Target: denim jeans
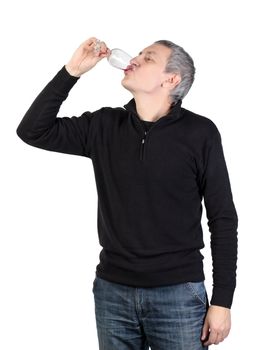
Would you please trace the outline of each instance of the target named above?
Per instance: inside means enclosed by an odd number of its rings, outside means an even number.
[[[95,277],[93,284],[93,290],[95,305],[95,311],[97,331],[100,350],[149,350],[172,350],[206,350],[209,348],[203,346],[200,339],[205,316],[207,311],[208,304],[206,291],[204,282],[191,282],[167,286],[148,288],[142,288],[132,287],[111,282]]]

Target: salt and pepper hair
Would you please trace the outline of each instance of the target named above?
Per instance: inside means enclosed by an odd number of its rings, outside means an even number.
[[[157,44],[162,45],[171,49],[171,53],[168,59],[165,71],[168,73],[178,73],[181,78],[181,82],[171,91],[170,96],[174,104],[179,100],[184,98],[190,89],[194,80],[195,73],[195,69],[193,60],[189,54],[181,47],[168,40],[159,40],[154,43]]]

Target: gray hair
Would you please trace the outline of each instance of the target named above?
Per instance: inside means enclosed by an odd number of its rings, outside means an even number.
[[[174,104],[179,100],[184,98],[190,89],[193,83],[195,74],[195,69],[193,60],[189,54],[181,47],[168,40],[159,40],[154,43],[159,44],[167,47],[171,49],[171,53],[167,63],[165,71],[168,73],[178,73],[181,78],[181,82],[171,91],[170,96]]]

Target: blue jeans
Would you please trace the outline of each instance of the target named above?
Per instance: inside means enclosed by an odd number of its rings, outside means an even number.
[[[100,278],[96,277],[93,283],[93,289],[97,330],[99,345],[99,350],[149,350],[172,350],[206,350],[209,348],[203,346],[200,340],[203,325],[208,305],[206,290],[203,282],[191,282],[167,286],[150,288],[137,288],[110,282]]]

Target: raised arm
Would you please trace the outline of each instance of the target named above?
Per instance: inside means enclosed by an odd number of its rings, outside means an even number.
[[[99,50],[96,50],[97,38],[90,38],[80,45],[70,60],[55,76],[44,88],[36,98],[22,119],[17,129],[17,134],[22,140],[30,145],[52,151],[86,156],[90,156],[92,132],[92,118],[94,114],[89,112],[85,112],[79,117],[70,117],[56,118],[61,105],[68,95],[71,89],[82,75],[94,67],[100,60],[109,55],[109,50],[103,42],[100,43]]]

